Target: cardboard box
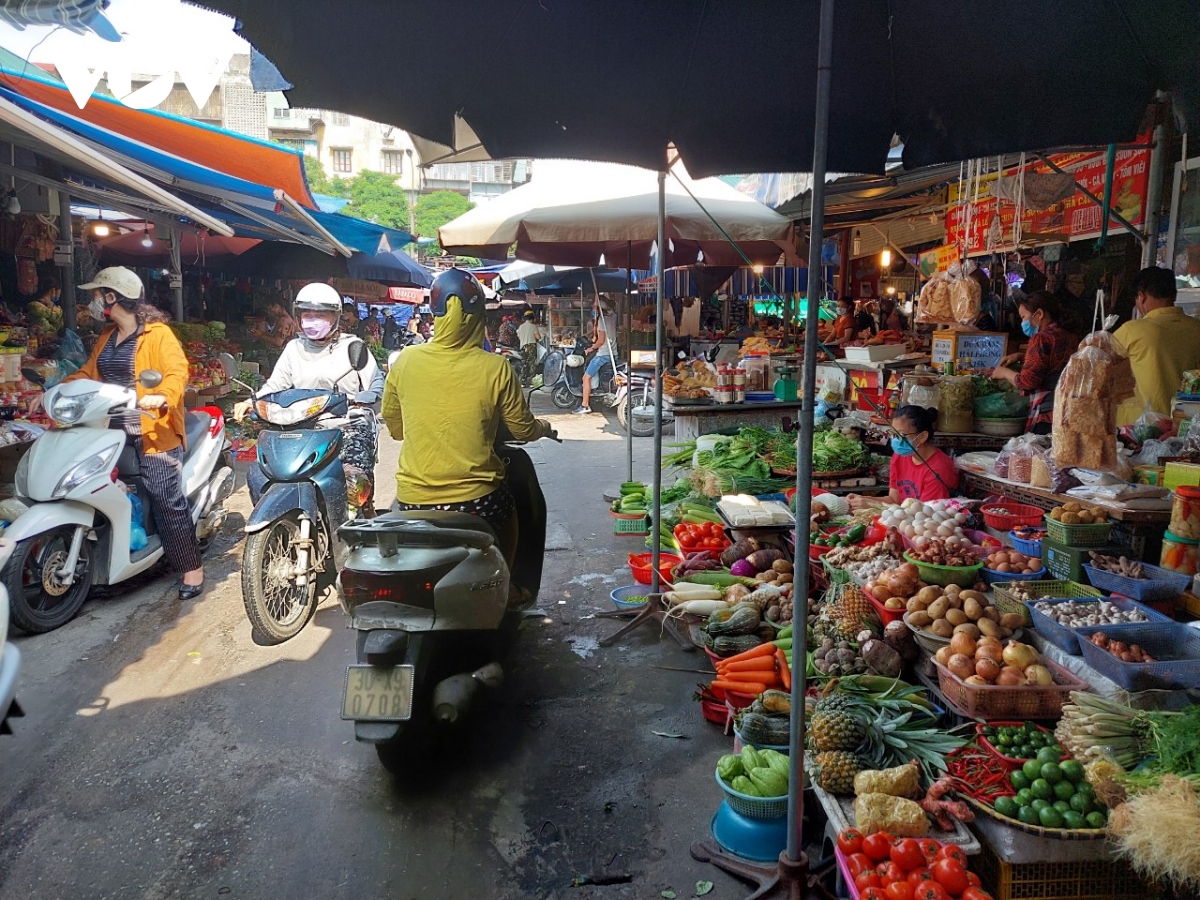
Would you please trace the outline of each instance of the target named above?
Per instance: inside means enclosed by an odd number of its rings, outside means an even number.
[[[1170,491],[1180,486],[1187,486],[1200,487],[1200,464],[1183,462],[1166,462],[1162,485]]]
[[[984,332],[964,332],[947,330],[934,332],[932,340],[931,362],[936,365],[943,364],[954,359],[957,365],[974,369],[993,369],[1007,353],[1008,337],[1007,333]]]
[[[1140,465],[1133,468],[1135,479],[1135,483],[1156,486],[1162,484],[1165,476],[1165,467],[1152,465]]]
[[[855,347],[848,347],[844,348],[846,362],[875,362],[891,360],[902,355],[907,352],[907,347],[904,343]]]
[[[1054,579],[1074,581],[1085,585],[1090,583],[1082,567],[1084,563],[1090,561],[1089,553],[1093,551],[1118,556],[1130,556],[1130,549],[1112,545],[1094,548],[1080,548],[1072,547],[1044,538],[1042,542],[1042,560],[1048,571],[1048,576]]]

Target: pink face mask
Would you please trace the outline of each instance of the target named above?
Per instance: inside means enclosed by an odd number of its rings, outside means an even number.
[[[321,340],[328,336],[332,330],[332,324],[327,318],[317,315],[310,315],[302,314],[301,319],[301,329],[308,338],[314,340]]]

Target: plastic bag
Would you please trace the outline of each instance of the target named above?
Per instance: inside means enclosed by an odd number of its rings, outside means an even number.
[[[994,465],[994,472],[999,478],[1008,479],[1009,477],[1011,457],[1013,452],[1020,444],[1019,438],[1013,438],[1005,444],[997,456]]]
[[[1191,419],[1187,428],[1185,438],[1185,450],[1188,452],[1200,452],[1200,413]]]
[[[973,324],[979,317],[981,310],[982,290],[978,281],[973,277],[965,276],[954,280],[951,286],[952,317],[956,321],[965,325]]]
[[[978,418],[1020,418],[1028,415],[1029,407],[1029,398],[1025,395],[1012,391],[1003,391],[974,399],[974,415]]]
[[[1032,461],[1030,486],[1051,490],[1056,493],[1063,493],[1079,484],[1078,480],[1073,474],[1073,470],[1059,467],[1054,464],[1052,451],[1048,448],[1037,451]]]
[[[1109,332],[1099,331],[1087,336],[1063,369],[1055,393],[1052,432],[1055,464],[1061,468],[1078,466],[1096,469],[1107,469],[1116,465],[1116,410],[1119,403],[1133,395],[1135,384],[1129,360],[1121,353]]]
[[[1155,411],[1148,404],[1143,414],[1137,419],[1132,427],[1132,436],[1138,444],[1160,439],[1174,434],[1174,424],[1172,419]]]
[[[953,279],[948,272],[935,274],[926,284],[922,290],[918,300],[916,320],[923,323],[946,324],[954,321],[952,292],[951,287]]]
[[[1008,480],[1024,484],[1030,483],[1032,476],[1032,463],[1036,450],[1027,443],[1022,442],[1010,454],[1008,470]]]
[[[78,370],[87,360],[88,354],[80,337],[75,331],[67,328],[60,342],[55,357],[61,363],[69,363],[73,365],[72,371]]]
[[[1145,466],[1158,466],[1160,458],[1167,457],[1176,457],[1183,453],[1186,443],[1184,439],[1176,437],[1163,440],[1147,440],[1141,447],[1137,454],[1132,457],[1129,461],[1132,467]]]

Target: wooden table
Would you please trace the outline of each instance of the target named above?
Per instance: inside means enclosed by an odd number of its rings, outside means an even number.
[[[1012,437],[1000,437],[978,433],[956,433],[936,432],[932,441],[933,445],[945,451],[969,452],[974,451],[999,451]]]
[[[738,403],[695,406],[666,404],[666,408],[673,414],[675,421],[675,436],[680,441],[693,440],[701,435],[713,433],[727,428],[748,426],[779,427],[785,417],[794,421],[801,408],[801,400],[788,402]]]

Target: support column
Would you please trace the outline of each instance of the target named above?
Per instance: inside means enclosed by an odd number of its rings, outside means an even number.
[[[74,273],[73,225],[70,194],[60,188],[58,192],[59,206],[59,241],[68,245],[71,249],[67,263],[59,267],[59,275],[64,328],[76,329],[76,308],[77,300]]]

